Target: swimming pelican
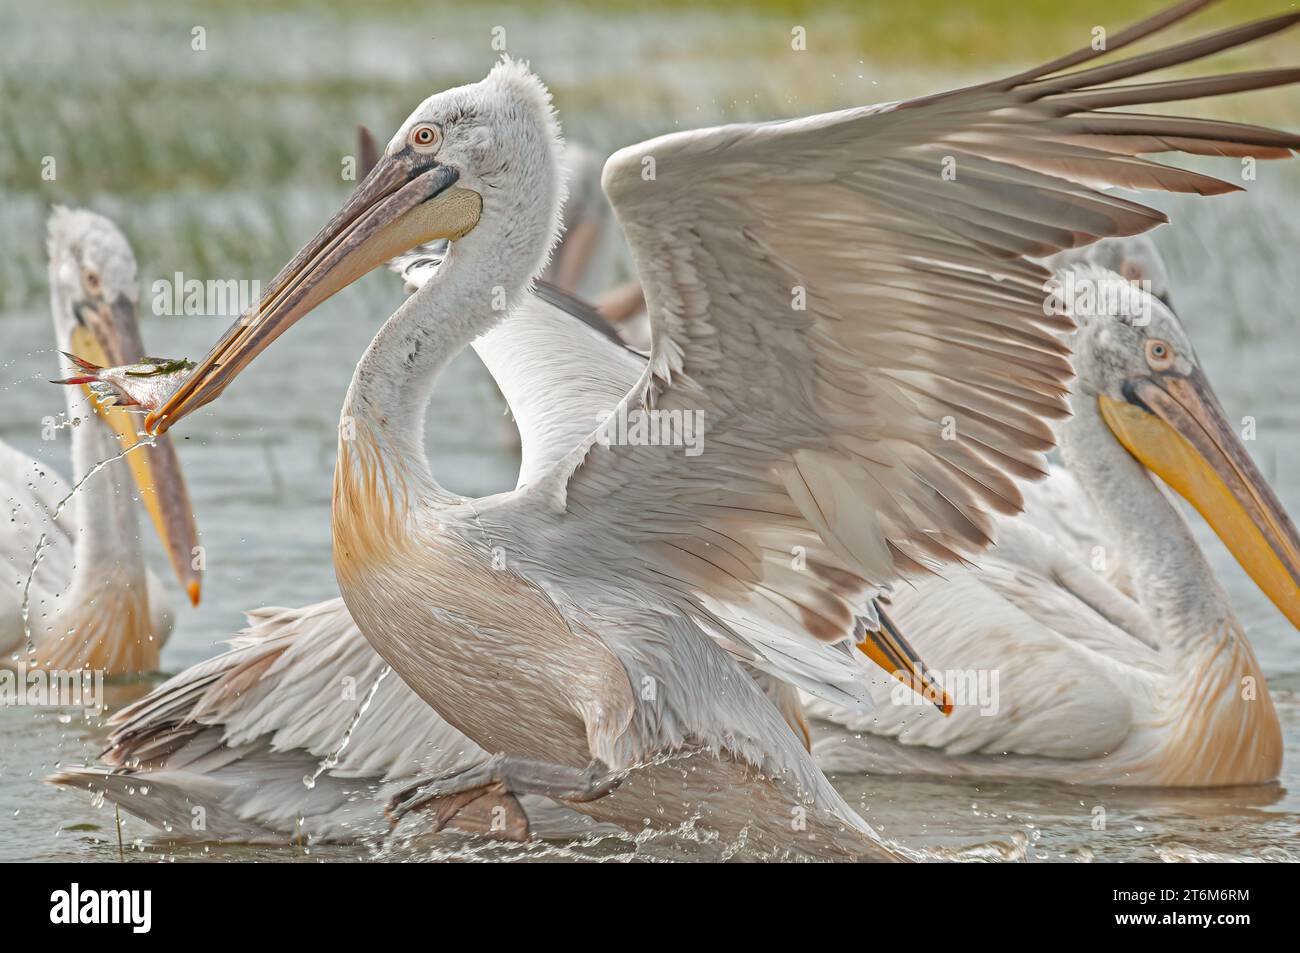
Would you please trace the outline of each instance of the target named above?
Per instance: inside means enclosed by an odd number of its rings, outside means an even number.
[[[1159,213],[1096,191],[1100,184],[1217,193],[1234,185],[1134,158],[1155,148],[1238,153],[1253,142],[1287,155],[1294,136],[1186,118],[1113,115],[1102,109],[1268,87],[1300,78],[1297,69],[1126,86],[1103,85],[1230,48],[1295,24],[1289,15],[1094,68],[1062,73],[1102,54],[1090,48],[1002,81],[929,98],[784,122],[673,134],[614,154],[603,182],[628,237],[652,317],[654,344],[647,369],[604,426],[573,443],[572,420],[537,433],[521,414],[525,459],[518,490],[472,501],[437,485],[423,449],[423,415],[431,385],[448,360],[517,306],[545,262],[558,220],[558,133],[544,86],[520,65],[504,60],[482,82],[432,96],[405,121],[372,173],[146,425],[160,433],[212,398],[288,327],[346,285],[417,242],[451,240],[445,265],[387,321],[358,364],[342,414],[333,513],[335,571],[351,617],[378,652],[437,713],[493,756],[487,762],[399,794],[393,816],[427,808],[445,820],[476,801],[518,816],[517,794],[544,794],[632,831],[693,825],[765,851],[881,858],[895,856],[834,791],[756,684],[712,638],[726,638],[759,669],[835,688],[856,655],[842,650],[878,582],[978,552],[991,540],[991,509],[1016,510],[1020,499],[1012,478],[1041,472],[1051,433],[1042,420],[1063,415],[1069,369],[1041,303],[1043,270],[1025,259],[1159,224]],[[709,426],[701,453],[607,436],[644,431],[650,404],[660,415],[701,413]],[[1188,2],[1111,37],[1112,53],[1205,5]],[[939,421],[957,414],[963,425],[951,433]]]
[[[1166,486],[1187,498],[1291,623],[1300,627],[1300,540],[1291,521],[1253,463],[1210,387],[1184,329],[1170,306],[1166,273],[1153,244],[1127,239],[1064,254],[1053,262],[1078,298],[1134,280],[1151,282],[1149,289],[1105,296],[1108,310],[1082,310],[1072,344],[1079,376],[1072,387],[1074,415],[1059,430],[1065,465],[1031,493],[1025,515],[1004,520],[999,543],[972,568],[898,592],[893,608],[931,664],[954,673],[947,686],[959,704],[953,718],[935,720],[910,705],[892,705],[878,689],[878,708],[866,717],[811,701],[810,710],[850,729],[819,742],[817,753],[824,769],[1049,778],[1081,783],[1165,786],[1216,786],[1265,782],[1275,779],[1282,763],[1282,731],[1260,668],[1241,624]],[[978,696],[956,683],[967,678],[972,689],[997,672],[996,698]]]
[[[174,620],[160,584],[146,565],[129,481],[134,480],[139,502],[148,512],[181,583],[195,605],[200,597],[201,573],[193,565],[197,532],[176,453],[169,440],[140,449],[91,476],[58,520],[51,519],[72,488],[49,467],[0,442],[1,493],[10,516],[0,533],[0,554],[9,582],[0,594],[0,665],[37,664],[62,670],[91,669],[117,674],[154,670]],[[108,364],[130,363],[143,355],[136,319],[136,261],[124,236],[110,220],[89,211],[55,208],[48,223],[52,315],[59,349]],[[71,423],[73,473],[82,474],[137,442],[142,418],[95,406],[86,390],[67,388],[66,419]],[[29,655],[22,614],[25,588],[41,535],[49,537],[28,596],[30,630],[36,651]]]

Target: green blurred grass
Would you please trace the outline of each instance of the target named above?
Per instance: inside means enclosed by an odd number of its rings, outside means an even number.
[[[852,23],[815,40],[835,47],[850,46],[884,62],[974,65],[1020,57],[1041,59],[1045,45],[1054,44],[1064,49],[1080,45],[1080,31],[1100,24],[1113,31],[1172,5],[1175,0],[1092,0],[1074,5],[1058,0],[855,0],[658,0],[646,3],[629,0],[575,0],[558,4],[549,0],[527,0],[513,5],[478,4],[479,9],[499,11],[505,19],[515,10],[545,12],[561,7],[585,8],[593,18],[646,13],[689,20],[701,11],[721,12],[738,19],[787,20],[791,25],[828,22],[851,18]],[[371,0],[363,5],[350,0],[225,0],[224,7],[309,14],[323,9],[341,19],[358,19],[377,15],[420,17],[431,9],[426,0]],[[1234,0],[1215,4],[1195,16],[1196,28],[1225,25],[1296,10],[1298,4],[1284,0]]]
[[[56,0],[20,6],[0,33],[0,186],[8,228],[0,231],[0,308],[44,295],[43,219],[52,203],[91,205],[119,219],[138,249],[144,274],[264,278],[265,262],[284,259],[348,189],[340,163],[354,150],[355,122],[365,121],[383,134],[430,92],[479,77],[499,55],[488,44],[493,26],[505,25],[511,53],[530,58],[552,87],[568,134],[605,150],[680,126],[800,114],[924,93],[1026,66],[1088,43],[1094,24],[1116,30],[1164,3],[1097,0],[1072,8],[1045,0],[863,2],[635,3],[583,1],[501,4],[474,2],[241,0],[147,3],[136,0]],[[1273,92],[1196,105],[1205,114],[1290,123],[1295,115],[1295,93]],[[1291,9],[1294,3],[1239,0],[1205,11],[1177,35]],[[1298,59],[1295,40],[1267,42],[1215,62],[1223,69],[1255,68]],[[790,51],[790,28],[807,28],[808,51]],[[57,160],[58,180],[41,181],[44,156]],[[206,30],[207,51],[189,49],[194,26]]]

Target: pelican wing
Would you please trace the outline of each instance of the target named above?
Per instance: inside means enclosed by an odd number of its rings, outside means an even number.
[[[499,386],[517,422],[521,443],[520,486],[534,481],[579,446],[620,401],[643,373],[646,359],[627,349],[582,318],[583,303],[560,292],[558,298],[547,288],[530,295],[510,318],[474,342],[474,348]]]
[[[0,441],[0,470],[5,476],[4,498],[10,507],[27,504],[45,520],[49,521],[49,529],[57,528],[66,539],[71,539],[70,533],[62,523],[53,522],[53,516],[59,504],[71,490],[70,484],[52,468]]]
[[[516,419],[521,438],[520,487],[543,479],[559,462],[584,445],[593,427],[605,419],[645,371],[646,360],[593,327],[581,301],[542,285],[510,318],[477,340],[473,346],[499,386]],[[860,708],[870,701],[863,685],[864,666],[859,658],[803,634],[803,627],[817,623],[813,615],[792,612],[790,599],[776,591],[741,589],[717,595],[702,590],[698,595],[717,621],[704,620],[706,630],[742,660],[838,703]],[[770,585],[807,593],[806,601],[833,603],[841,612],[833,636],[851,635],[858,617],[875,618],[869,599],[875,592],[866,582],[845,572],[832,577],[826,563],[814,561],[814,569],[828,578],[778,578],[779,570],[769,573]],[[804,544],[818,549],[817,537],[804,530]],[[773,559],[778,563],[786,557],[778,551]],[[851,593],[847,600],[836,588]]]
[[[1100,191],[1105,185],[1214,194],[1237,186],[1137,157],[1152,150],[1223,151],[1257,144],[1269,155],[1290,155],[1300,136],[1226,123],[1100,111],[1278,85],[1300,78],[1297,69],[1135,85],[1109,84],[1239,45],[1295,24],[1291,14],[1094,68],[1063,72],[1103,54],[1088,49],[1007,79],[924,99],[781,122],[673,134],[622,150],[608,161],[603,182],[632,248],[655,330],[649,366],[608,423],[535,486],[555,508],[599,514],[607,530],[637,547],[659,578],[715,599],[738,601],[828,640],[843,638],[866,594],[863,586],[968,558],[992,541],[995,513],[1016,513],[1024,502],[1015,480],[1041,476],[1053,440],[1048,421],[1064,416],[1070,366],[1056,333],[1069,325],[1045,307],[1047,271],[1030,259],[1107,237],[1141,232],[1165,220],[1159,212]],[[699,415],[703,450],[693,457],[680,446],[644,446],[631,419],[648,407],[672,427],[671,415]],[[1158,31],[1205,4],[1188,2],[1111,37],[1110,53]]]
[[[112,717],[110,743],[97,766],[64,769],[52,781],[100,789],[127,809],[152,822],[190,832],[193,806],[203,806],[205,827],[198,833],[232,839],[283,841],[293,835],[334,840],[383,829],[382,810],[374,795],[388,782],[408,779],[424,771],[456,771],[484,757],[483,751],[445,722],[394,674],[379,680],[386,666],[355,626],[340,598],[297,609],[266,608],[249,614],[250,626],[234,639],[230,650],[185,671]],[[320,773],[310,787],[303,778]]]
[[[340,598],[296,609],[266,608],[249,613],[249,627],[234,638],[230,649],[181,673],[112,717],[109,745],[95,765],[64,767],[48,781],[98,791],[126,810],[183,838],[266,843],[350,841],[387,831],[383,808],[386,797],[418,776],[455,772],[488,755],[444,721],[395,674],[383,675],[386,666],[354,624]],[[571,837],[599,830],[591,820],[542,797],[523,798],[533,831],[542,837]]]

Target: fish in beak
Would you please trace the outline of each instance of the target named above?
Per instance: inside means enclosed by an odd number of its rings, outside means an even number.
[[[1127,382],[1122,389],[1124,401],[1101,394],[1099,401],[1103,419],[1122,445],[1143,465],[1191,503],[1206,520],[1246,572],[1296,628],[1300,628],[1300,538],[1290,518],[1250,458],[1199,367],[1192,365],[1190,371],[1163,370]]]
[[[337,292],[395,256],[429,241],[460,238],[477,224],[483,205],[479,193],[457,186],[458,172],[408,145],[403,150],[382,156],[336,215],[277,275],[256,305],[234,323],[198,367],[163,404],[146,418],[145,427],[150,433],[161,434],[187,414],[217,397],[235,376],[290,326]]]
[[[931,674],[918,654],[903,636],[877,599],[874,603],[878,624],[874,632],[868,620],[859,619],[861,629],[856,647],[879,667],[932,703],[946,716],[951,715],[954,706],[949,695]]]
[[[141,418],[128,412],[128,401],[107,399],[109,392],[96,379],[101,368],[143,369],[144,358],[134,304],[122,296],[113,302],[81,303],[74,309],[76,323],[71,332],[69,357],[76,371],[74,376],[58,383],[69,383],[84,387],[91,396],[95,412],[118,436],[124,450],[141,442]],[[195,568],[194,556],[198,541],[198,532],[176,450],[170,439],[157,439],[152,446],[130,453],[125,457],[142,502],[166,551],[174,572],[193,605],[197,606],[201,597],[201,570]]]

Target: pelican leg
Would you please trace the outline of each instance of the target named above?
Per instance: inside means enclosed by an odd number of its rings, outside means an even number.
[[[556,800],[582,803],[596,800],[612,792],[622,780],[622,775],[608,770],[600,761],[594,761],[582,769],[526,759],[497,753],[485,761],[455,773],[419,782],[393,795],[385,809],[391,829],[411,812],[429,810],[434,811],[434,832],[441,830],[455,818],[458,828],[493,834],[511,840],[526,840],[529,835],[528,819],[516,796],[527,794],[541,795]]]

